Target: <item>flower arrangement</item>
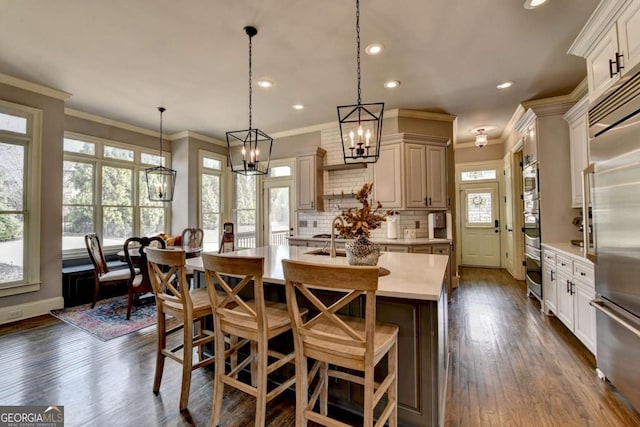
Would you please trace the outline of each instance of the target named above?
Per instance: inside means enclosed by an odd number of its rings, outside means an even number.
[[[357,238],[361,236],[368,238],[372,230],[379,228],[382,222],[386,221],[386,213],[379,213],[382,208],[382,204],[377,200],[375,208],[371,207],[373,203],[368,200],[373,187],[373,183],[365,183],[361,189],[356,194],[356,200],[362,204],[362,208],[349,208],[343,212],[341,216],[345,224],[337,224],[336,228],[340,235],[345,238]]]

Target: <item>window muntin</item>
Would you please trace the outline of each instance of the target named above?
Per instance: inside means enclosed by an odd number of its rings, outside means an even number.
[[[160,165],[160,155],[149,150],[103,139],[69,133],[65,137],[65,166],[76,167],[81,163],[85,169],[92,165],[91,178],[87,177],[83,186],[78,183],[65,182],[63,197],[63,252],[66,257],[85,256],[84,235],[89,232],[99,232],[105,252],[120,250],[125,239],[131,236],[148,236],[167,231],[169,219],[169,204],[149,201],[146,182],[145,168]],[[168,154],[163,153],[162,164],[168,163]],[[80,191],[84,194],[80,201],[77,195]]]

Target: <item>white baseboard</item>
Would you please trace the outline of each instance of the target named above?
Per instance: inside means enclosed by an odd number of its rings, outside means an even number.
[[[51,310],[62,308],[64,307],[64,297],[58,297],[21,304],[8,307],[0,308],[0,324],[4,324],[42,315],[47,313]]]

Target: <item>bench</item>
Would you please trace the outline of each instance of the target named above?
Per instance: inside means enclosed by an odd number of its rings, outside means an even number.
[[[87,263],[88,259],[81,259],[79,260],[69,260],[63,261],[62,274],[62,286],[64,302],[64,307],[70,307],[93,302],[94,287],[95,285],[94,278],[94,267],[92,263]],[[114,296],[123,295],[127,293],[126,285],[117,285],[115,286],[102,287],[100,293],[100,299]],[[120,261],[117,259],[108,260],[107,264],[110,270],[127,268],[127,264]]]

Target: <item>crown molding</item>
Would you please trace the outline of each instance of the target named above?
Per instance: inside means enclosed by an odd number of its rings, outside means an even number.
[[[449,145],[451,138],[435,136],[419,134],[407,133],[395,133],[391,134],[382,135],[381,142],[387,144],[400,142],[415,143],[433,143],[444,144]]]
[[[627,6],[634,0],[602,0],[599,4],[576,38],[572,45],[568,49],[567,53],[573,55],[585,58],[589,55],[595,46],[596,42],[603,37],[604,33],[606,32],[622,13]]]
[[[225,147],[227,146],[226,142],[204,135],[198,133],[193,131],[183,131],[173,134],[168,137],[169,140],[174,141],[181,139],[188,138],[193,138],[198,140],[216,145]]]
[[[69,108],[64,108],[65,115],[82,119],[110,126],[137,133],[159,138],[160,134],[159,132],[140,127],[126,123],[106,118],[96,115]]]
[[[0,83],[26,90],[57,99],[65,101],[70,98],[71,98],[72,94],[35,83],[23,80],[15,77],[0,73]]]
[[[430,120],[450,122],[454,122],[457,118],[457,116],[449,115],[450,114],[436,113],[419,110],[403,109],[402,108],[389,110],[383,114],[387,117],[392,117],[411,118],[425,120]]]
[[[279,132],[268,134],[274,139],[275,139],[293,136],[303,134],[317,132],[339,126],[337,118],[335,122],[330,122],[299,128]]]
[[[563,117],[566,121],[570,122],[587,112],[589,104],[589,100],[588,96],[585,96],[581,99],[572,107],[565,113]]]
[[[511,118],[505,127],[500,139],[506,141],[511,133],[515,130],[517,125],[525,113],[525,108],[520,104],[519,104],[513,114]]]

